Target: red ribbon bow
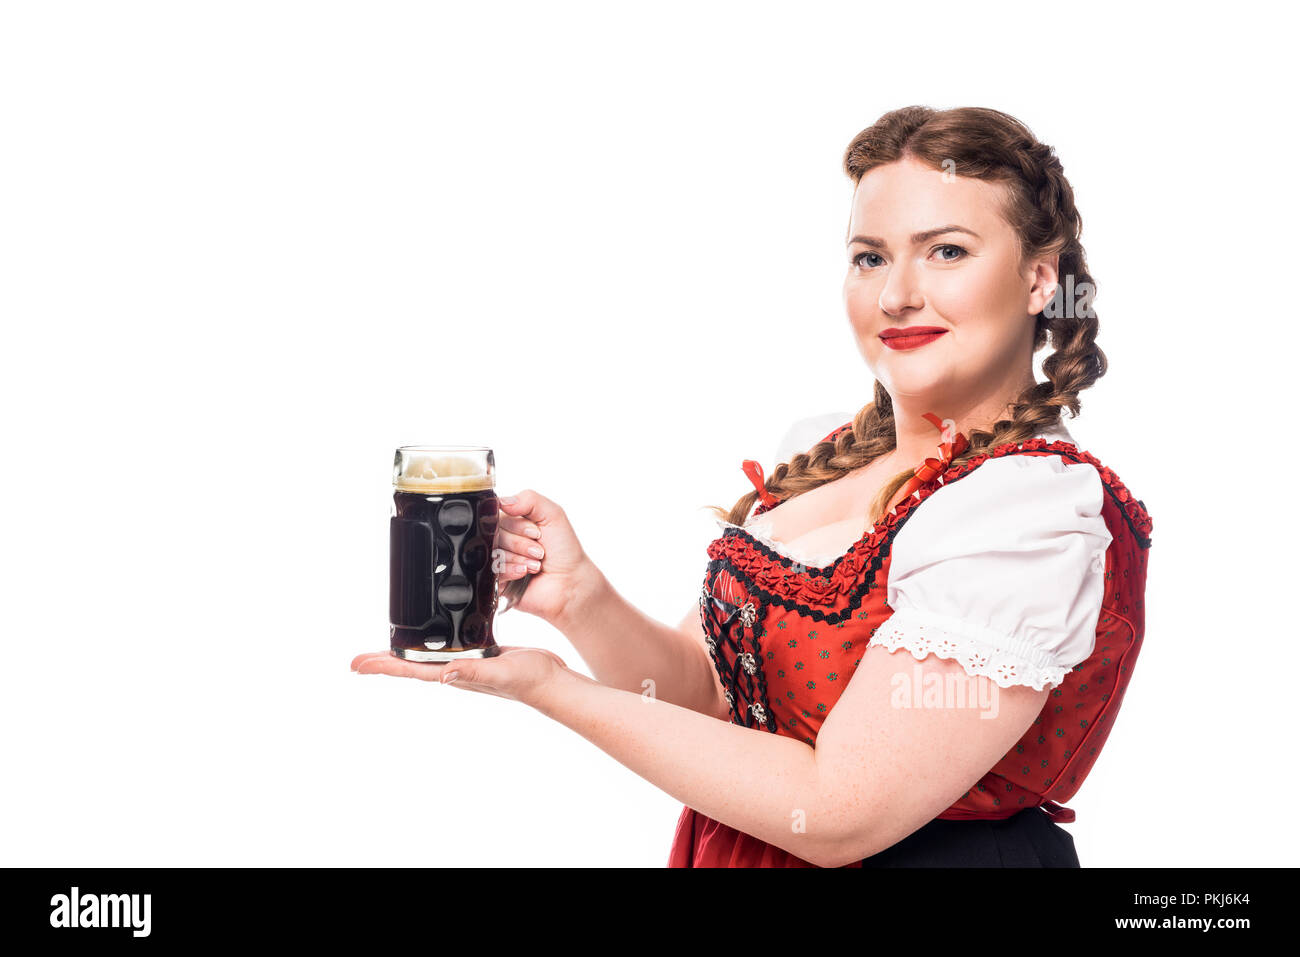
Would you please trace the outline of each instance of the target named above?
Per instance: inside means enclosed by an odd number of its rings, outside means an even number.
[[[742,467],[744,472],[754,485],[763,504],[770,507],[776,505],[778,500],[765,488],[765,482],[761,465],[753,460],[744,460]]]
[[[919,488],[929,483],[947,469],[953,458],[962,454],[970,445],[965,434],[957,432],[952,439],[939,443],[939,458],[927,457],[896,495],[897,500],[903,500]],[[745,460],[741,468],[753,484],[763,504],[769,507],[778,504],[778,500],[766,489],[762,467],[756,460]],[[946,431],[944,421],[933,413],[924,413],[923,417],[942,432]]]
[[[940,458],[927,457],[922,464],[915,469],[913,475],[902,488],[896,497],[900,500],[904,500],[919,488],[927,484],[947,469],[952,459],[961,454],[968,448],[969,444],[965,435],[958,432],[951,441],[944,441],[939,446]],[[926,413],[922,416],[943,432],[945,422],[933,413]]]

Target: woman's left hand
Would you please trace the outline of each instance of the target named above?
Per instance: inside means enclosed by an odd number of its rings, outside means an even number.
[[[491,694],[535,706],[558,682],[574,674],[556,654],[547,650],[527,647],[501,646],[500,654],[492,657],[470,659],[441,663],[407,661],[394,655],[389,651],[366,653],[352,659],[351,667],[354,672],[362,674],[384,674],[449,684],[455,687]]]

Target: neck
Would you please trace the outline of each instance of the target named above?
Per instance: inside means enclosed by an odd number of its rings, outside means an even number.
[[[1009,415],[1011,403],[1027,388],[1035,384],[1031,372],[1029,377],[1012,389],[999,389],[997,393],[979,400],[964,402],[949,402],[931,397],[892,397],[896,439],[894,458],[898,471],[918,465],[927,457],[938,457],[938,447],[943,439],[942,432],[924,417],[924,413],[933,413],[941,420],[951,419],[955,425],[954,431],[969,435],[974,429],[989,431],[993,424]]]

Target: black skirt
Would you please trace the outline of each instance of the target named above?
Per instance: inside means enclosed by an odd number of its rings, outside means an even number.
[[[1040,807],[1023,809],[1005,820],[949,820],[935,819],[890,847],[861,861],[864,867],[1080,867],[1072,836]]]

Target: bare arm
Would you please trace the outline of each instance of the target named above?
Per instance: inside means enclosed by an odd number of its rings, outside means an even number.
[[[606,687],[568,669],[530,704],[580,734],[633,771],[698,812],[822,867],[840,867],[880,852],[950,807],[1011,749],[1039,713],[1050,692],[1017,685],[1002,690],[987,677],[969,677],[960,663],[930,655],[919,663],[908,651],[871,646],[821,728],[815,748],[789,736],[705,719],[701,715]],[[955,682],[972,682],[975,690],[954,700],[904,707],[896,700],[900,680],[922,688],[952,688]],[[992,706],[967,707],[967,700]]]
[[[730,712],[723,697],[721,683],[706,648],[698,604],[691,609],[676,628],[651,618],[624,598],[593,564],[588,575],[589,587],[581,598],[570,603],[565,614],[553,622],[571,642],[598,681],[611,687],[650,696],[729,722]]]
[[[652,619],[620,595],[583,549],[562,507],[530,488],[500,499],[502,515],[493,553],[501,582],[515,582],[531,570],[535,575],[514,602],[525,613],[538,615],[566,635],[600,684],[666,701],[725,721],[729,719],[720,684],[707,652],[697,604],[676,628]]]

